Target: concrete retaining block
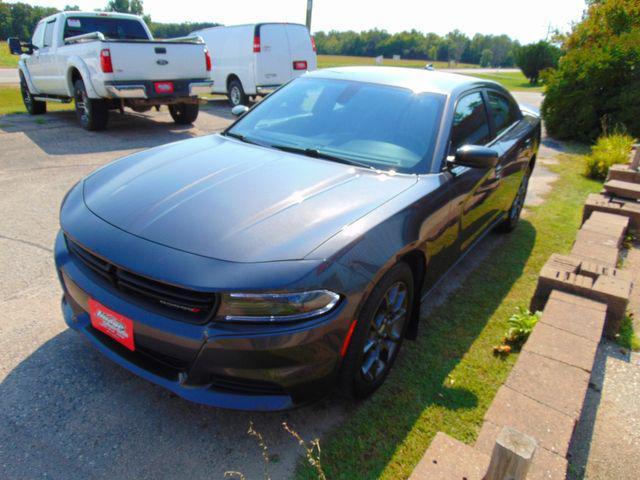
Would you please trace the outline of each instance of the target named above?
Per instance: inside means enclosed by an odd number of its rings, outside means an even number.
[[[623,181],[636,183],[640,183],[640,171],[635,170],[631,168],[629,164],[617,164],[610,167],[608,175],[607,180],[619,180]]]
[[[629,228],[636,230],[640,230],[640,204],[636,201],[621,199],[601,194],[590,194],[585,203],[583,211],[583,223],[595,211],[599,211],[629,217]]]
[[[607,194],[618,197],[627,199],[636,200],[640,199],[640,183],[630,182],[616,179],[612,179],[604,183],[604,189]]]

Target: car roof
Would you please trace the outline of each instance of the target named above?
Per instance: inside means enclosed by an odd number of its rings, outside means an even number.
[[[51,17],[59,15],[63,17],[105,17],[125,19],[130,19],[139,20],[142,18],[140,16],[132,14],[118,12],[84,11],[63,11],[53,15],[49,17]]]
[[[358,67],[343,67],[322,69],[311,72],[305,76],[319,78],[338,79],[392,86],[410,89],[416,93],[435,93],[450,96],[473,88],[487,86],[504,90],[502,86],[496,82],[481,79],[467,75],[423,69],[403,67],[364,66]]]

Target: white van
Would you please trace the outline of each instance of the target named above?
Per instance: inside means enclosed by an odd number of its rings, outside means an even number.
[[[248,103],[249,97],[266,95],[291,79],[317,68],[317,59],[314,41],[305,25],[286,23],[261,23],[255,24],[206,28],[192,33],[203,38],[211,55],[213,64],[211,75],[214,82],[213,92],[227,95],[232,106]]]

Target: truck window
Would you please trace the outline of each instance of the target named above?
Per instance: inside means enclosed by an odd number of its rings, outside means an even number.
[[[31,43],[37,47],[42,49],[43,43],[43,34],[45,26],[45,24],[41,22],[37,26],[32,37],[32,39]]]
[[[101,32],[107,39],[124,40],[150,40],[147,33],[140,21],[129,19],[102,17],[67,17],[64,30],[64,38],[95,32]]]
[[[55,20],[46,23],[45,27],[44,36],[43,46],[46,47],[51,47],[53,44],[53,35],[55,24]]]

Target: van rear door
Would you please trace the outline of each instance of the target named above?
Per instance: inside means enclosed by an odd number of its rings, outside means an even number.
[[[289,45],[292,68],[292,75],[296,77],[301,75],[306,71],[299,62],[306,62],[308,71],[316,70],[317,66],[317,56],[313,49],[309,32],[305,26],[296,24],[287,24],[285,27]]]
[[[254,39],[254,49],[256,57],[256,85],[263,86],[280,85],[287,82],[292,76],[292,71],[293,67],[289,49],[289,45],[287,35],[284,24],[259,24],[255,26]]]

